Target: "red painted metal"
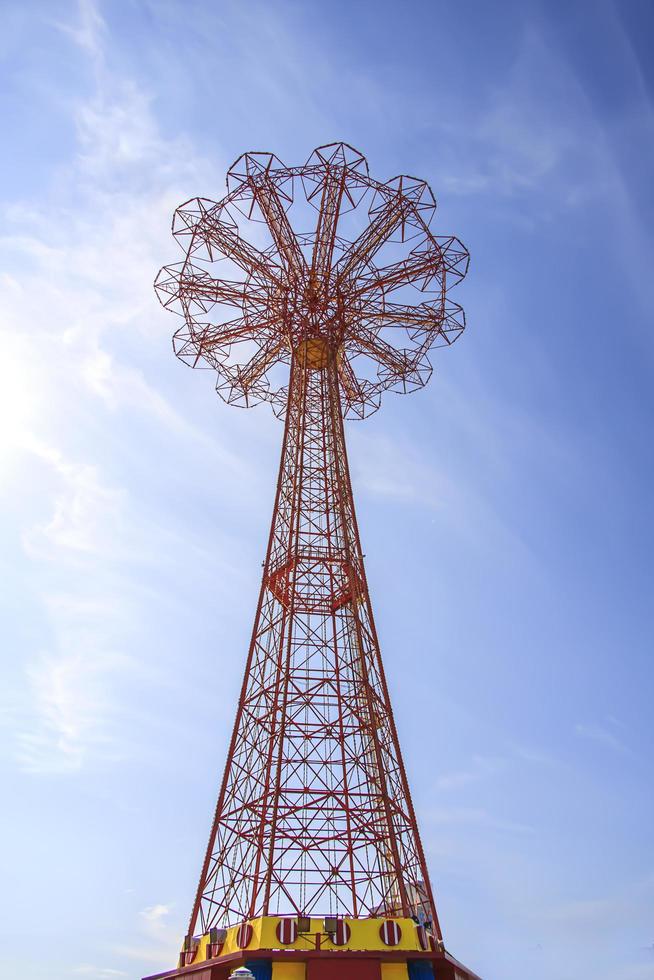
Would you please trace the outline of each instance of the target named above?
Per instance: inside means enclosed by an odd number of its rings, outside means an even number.
[[[402,934],[401,928],[397,922],[393,920],[386,920],[381,926],[379,931],[380,937],[386,946],[395,946],[400,942]]]
[[[337,976],[339,980],[381,980],[381,964],[379,959],[369,958],[351,958],[339,957],[338,966],[327,959],[317,959],[307,962],[306,980],[333,980]]]
[[[253,934],[253,926],[247,923],[243,923],[237,931],[236,942],[239,948],[243,949],[247,948],[252,940]]]
[[[246,406],[268,400],[285,421],[280,467],[262,584],[228,758],[189,927],[189,934],[263,915],[408,916],[430,920],[438,938],[440,931],[387,689],[371,607],[353,501],[343,423],[344,417],[364,417],[378,408],[383,390],[411,391],[425,384],[431,374],[430,349],[452,343],[465,328],[462,309],[447,299],[447,289],[465,276],[469,255],[456,238],[435,236],[429,228],[436,205],[427,184],[407,176],[380,183],[370,178],[364,157],[343,143],[317,149],[303,167],[287,167],[270,154],[245,154],[228,172],[228,195],[219,202],[196,199],[177,209],[172,229],[187,254],[180,264],[162,269],[156,284],[162,302],[185,319],[173,342],[178,356],[193,366],[206,365],[218,372],[218,391],[228,402]]]
[[[344,946],[349,942],[351,935],[351,930],[349,925],[344,919],[338,919],[336,922],[336,927],[331,936],[332,943],[336,946]]]
[[[289,945],[294,943],[297,938],[298,932],[297,923],[296,919],[285,918],[280,920],[276,928],[276,934],[278,939],[282,945]]]

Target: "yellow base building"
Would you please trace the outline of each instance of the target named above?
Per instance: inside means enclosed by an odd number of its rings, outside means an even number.
[[[227,980],[235,969],[245,965],[257,980],[480,980],[477,976],[452,957],[425,928],[408,918],[305,918],[268,916],[250,920],[224,930],[215,929],[203,936],[187,938],[176,969],[151,976],[145,980],[164,980],[187,977],[191,980]]]

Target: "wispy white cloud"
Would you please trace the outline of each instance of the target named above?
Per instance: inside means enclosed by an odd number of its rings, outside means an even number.
[[[589,740],[605,747],[621,751],[625,749],[625,745],[613,730],[604,725],[596,723],[578,723],[574,726],[576,735],[583,739]]]
[[[505,772],[510,761],[504,757],[495,757],[476,755],[472,759],[469,767],[443,774],[437,778],[435,784],[438,789],[443,790],[457,789],[466,785],[477,782],[486,778],[490,778],[500,773]]]
[[[103,43],[106,35],[106,24],[100,12],[99,5],[93,0],[77,0],[77,19],[68,22],[58,21],[54,22],[56,27],[69,38],[91,59],[95,62],[99,62],[102,58],[104,51]]]
[[[603,133],[595,116],[589,109],[586,95],[568,62],[534,24],[524,27],[513,62],[507,65],[503,78],[479,100],[475,116],[463,130],[445,111],[439,124],[443,137],[438,160],[434,162],[438,177],[435,182],[444,193],[468,195],[491,194],[504,199],[530,195],[531,217],[512,208],[510,220],[532,221],[563,208],[573,208],[607,193],[616,183],[616,173],[609,153],[597,151]],[[535,201],[539,201],[537,213],[533,210]]]
[[[16,761],[22,770],[34,774],[73,774],[88,765],[90,758],[97,764],[122,758],[127,750],[116,722],[119,711],[113,691],[126,672],[135,669],[131,659],[124,653],[103,648],[103,642],[93,635],[99,624],[105,623],[113,610],[99,607],[94,603],[88,603],[86,609],[76,598],[64,597],[67,612],[60,614],[70,622],[69,631],[61,630],[58,650],[35,657],[26,669],[27,686],[24,701],[15,712]]]
[[[492,501],[475,487],[470,473],[457,471],[453,465],[447,469],[425,458],[414,444],[358,430],[350,432],[353,484],[357,493],[383,498],[404,505],[409,504],[430,511],[435,519],[447,524],[448,531],[458,534],[472,549],[495,541],[505,554],[512,554],[527,564],[533,562],[533,556],[515,528],[506,522],[506,515],[494,509]],[[538,439],[537,426],[526,425],[526,431],[516,438],[516,447],[524,440],[534,446]],[[486,439],[483,431],[475,434],[481,452],[491,451],[492,438]],[[506,459],[501,465],[512,467],[515,461]],[[493,408],[500,415],[500,405]],[[543,453],[547,447],[542,443]]]
[[[7,335],[24,335],[21,325],[31,323],[27,361],[44,368],[42,379],[48,389],[67,386],[80,394],[80,384],[112,407],[124,403],[155,414],[161,420],[191,428],[151,385],[133,363],[118,356],[120,337],[132,335],[157,344],[164,336],[151,281],[162,261],[161,242],[169,239],[170,214],[175,206],[200,188],[209,189],[219,185],[219,162],[210,165],[185,138],[163,136],[152,112],[150,96],[133,81],[107,73],[97,79],[94,92],[73,107],[79,151],[71,166],[58,175],[56,199],[45,204],[17,201],[5,206],[0,246],[6,261],[0,288],[0,312]],[[80,4],[80,21],[69,30],[85,51],[102,49],[104,32],[98,6],[90,1]]]
[[[142,940],[132,945],[119,945],[114,948],[115,953],[136,961],[159,964],[174,963],[179,950],[182,933],[182,925],[177,916],[173,916],[173,909],[171,905],[165,904],[156,904],[143,910],[140,915],[141,930]]]
[[[151,534],[147,515],[137,512],[123,479],[114,473],[122,464],[120,426],[147,423],[179,446],[193,444],[222,472],[235,474],[234,486],[250,472],[234,445],[190,422],[146,376],[150,348],[169,347],[170,318],[160,311],[152,290],[152,281],[163,260],[161,241],[175,249],[169,235],[171,210],[190,195],[218,186],[221,163],[209,164],[187,139],[161,134],[149,95],[139,85],[106,69],[104,55],[107,31],[98,3],[81,0],[76,20],[56,25],[82,52],[94,70],[92,91],[71,106],[79,150],[71,163],[57,174],[56,194],[51,201],[14,201],[4,208],[0,247],[5,267],[0,280],[0,320],[4,355],[0,367],[0,438],[8,452],[28,459],[39,492],[38,509],[25,516],[20,539],[31,565],[26,571],[51,630],[51,641],[27,659],[23,696],[15,698],[9,713],[16,729],[18,765],[29,772],[74,773],[91,764],[120,758],[123,751],[118,715],[117,686],[136,666],[116,634],[115,626],[129,615],[129,595],[139,586],[138,563],[169,567],[177,529],[167,526]],[[189,541],[199,561],[216,560]]]
[[[52,557],[59,558],[62,550],[92,554],[96,557],[114,552],[118,540],[127,494],[126,489],[107,486],[103,483],[96,466],[86,463],[76,463],[66,459],[60,451],[31,439],[28,446],[37,456],[49,464],[58,478],[59,487],[55,492],[53,515],[44,523],[34,526],[25,531],[23,538],[26,550],[33,557],[45,558]]]
[[[534,832],[534,828],[529,825],[503,819],[482,807],[444,806],[430,809],[425,813],[427,821],[437,824],[452,824],[462,826],[470,825],[476,828],[492,831],[496,831],[511,834],[530,834]]]
[[[373,436],[353,430],[350,438],[355,449],[352,455],[353,475],[358,487],[366,493],[403,502],[414,501],[433,507],[443,507],[452,501],[454,489],[445,473],[439,471],[432,465],[421,460],[410,445],[399,446],[387,436]]]
[[[116,681],[133,667],[129,656],[112,645],[111,635],[124,614],[123,604],[101,579],[103,563],[125,557],[127,552],[125,517],[127,494],[124,489],[105,485],[96,465],[72,462],[59,450],[25,434],[22,443],[46,470],[40,476],[44,497],[52,484],[51,516],[24,529],[22,543],[38,582],[37,568],[50,565],[61,585],[65,574],[72,591],[41,592],[41,603],[51,628],[52,646],[28,659],[22,696],[14,702],[11,718],[15,726],[16,760],[20,768],[33,774],[74,773],[85,767],[91,759],[106,761],[120,757],[123,750],[115,723],[116,706],[112,700]]]

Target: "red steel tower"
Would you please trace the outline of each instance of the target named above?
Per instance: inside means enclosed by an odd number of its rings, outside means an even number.
[[[217,391],[228,403],[249,406],[267,400],[284,420],[283,445],[269,540],[243,684],[218,801],[180,964],[165,976],[221,977],[245,961],[258,977],[299,978],[298,965],[315,980],[355,963],[357,976],[376,977],[401,967],[393,976],[473,977],[445,951],[391,708],[369,596],[349,474],[343,419],[363,418],[378,409],[383,390],[408,392],[424,385],[431,375],[430,351],[453,343],[465,328],[463,310],[447,299],[447,290],[465,276],[469,254],[456,238],[435,236],[430,227],[436,204],[426,183],[404,175],[383,183],[371,179],[364,156],[343,143],[317,148],[303,167],[287,167],[269,153],[247,153],[229,169],[227,195],[219,203],[196,198],[177,209],[172,229],[185,254],[181,263],[163,268],[155,283],[162,304],[184,318],[174,338],[175,354],[192,366],[210,367],[218,374]]]

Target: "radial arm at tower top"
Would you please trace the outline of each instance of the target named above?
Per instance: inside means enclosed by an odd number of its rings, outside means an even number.
[[[246,406],[269,400],[279,415],[286,411],[290,358],[306,344],[309,360],[326,356],[328,348],[336,354],[339,390],[345,417],[365,417],[377,409],[384,389],[406,392],[424,385],[431,375],[430,349],[453,343],[465,328],[463,309],[447,299],[447,290],[466,274],[469,254],[455,237],[434,235],[430,227],[437,206],[426,183],[403,175],[383,184],[372,179],[362,155],[343,143],[316,149],[304,167],[287,168],[270,153],[248,153],[235,162],[228,175],[228,195],[218,202],[197,198],[181,206],[174,215],[173,232],[186,254],[181,263],[163,268],[155,284],[163,305],[182,315],[185,324],[175,333],[175,353],[188,364],[213,368],[218,374],[217,392],[228,402]]]
[[[343,143],[317,148],[303,167],[286,167],[271,154],[249,153],[238,159],[228,174],[228,193],[219,203],[196,198],[177,209],[172,230],[186,253],[183,262],[162,269],[155,284],[162,303],[184,318],[174,338],[175,352],[187,363],[216,370],[218,393],[229,403],[248,406],[267,400],[285,421],[280,467],[264,571],[234,728],[188,934],[273,915],[415,918],[441,939],[428,873],[394,723],[369,596],[351,488],[343,420],[375,412],[384,390],[408,392],[424,385],[431,375],[431,349],[453,343],[465,328],[463,310],[447,298],[447,290],[465,276],[469,254],[456,238],[434,235],[430,226],[437,206],[426,183],[404,175],[382,184],[370,178],[364,156]]]

